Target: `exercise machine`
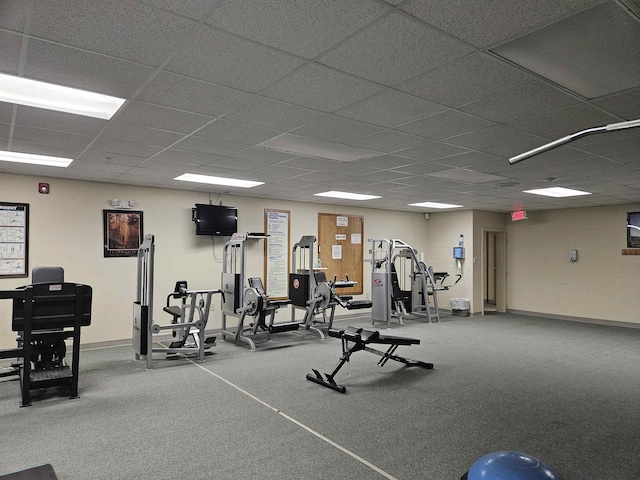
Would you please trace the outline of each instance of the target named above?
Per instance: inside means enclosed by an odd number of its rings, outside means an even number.
[[[289,297],[291,301],[291,320],[295,321],[296,309],[305,310],[305,316],[309,302],[313,300],[315,284],[314,270],[318,271],[320,267],[314,267],[314,258],[316,237],[312,235],[305,235],[292,247],[292,269],[289,275]],[[324,338],[323,332],[320,332],[321,338]]]
[[[261,279],[257,277],[246,278],[246,255],[247,245],[249,241],[268,238],[263,234],[235,233],[225,244],[223,250],[223,259],[222,282],[224,297],[222,309],[222,335],[225,341],[249,345],[251,350],[255,350],[256,342],[269,341],[272,333],[277,333],[296,330],[300,327],[300,323],[294,321],[285,323],[275,324],[274,317],[277,310],[282,307],[290,304],[289,300],[274,301],[269,299],[266,293]],[[227,325],[229,317],[237,317],[238,321],[235,327]],[[258,317],[251,325],[245,325],[246,316]],[[269,315],[269,326],[266,322],[267,314]]]
[[[193,318],[196,312],[199,319],[208,318],[207,302],[204,297],[207,291],[193,290],[188,290],[188,285],[186,280],[181,280],[176,282],[174,291],[167,296],[165,308],[164,306],[162,310],[172,316],[171,324],[176,326],[172,332],[173,337],[177,339],[170,343],[168,354],[178,353],[173,350],[180,348],[194,348],[199,350],[201,341],[200,328],[195,326],[190,328],[183,328],[179,325],[194,321]],[[215,345],[216,336],[207,337],[205,334],[204,341],[204,351]],[[179,300],[179,305],[172,304],[172,300]],[[168,326],[157,327],[157,329],[166,329],[171,328]],[[211,302],[209,298],[209,308]]]
[[[403,318],[409,314],[426,315],[428,322],[432,320],[428,299],[428,295],[421,295],[415,292],[427,292],[427,277],[426,272],[416,255],[416,249],[400,239],[371,239],[372,291],[372,324],[383,322],[390,326],[392,318],[398,318],[399,323],[403,325]],[[403,287],[407,280],[412,281],[409,289]]]
[[[59,282],[33,284],[8,291],[0,291],[0,299],[11,299],[13,303],[12,330],[21,333],[18,348],[0,351],[0,358],[23,358],[20,369],[21,397],[21,406],[31,406],[31,390],[60,386],[68,387],[70,399],[78,397],[78,386],[81,327],[90,325],[91,321],[92,287],[82,284]],[[72,357],[71,366],[66,363],[66,343],[67,339],[72,339]]]
[[[257,341],[271,341],[271,334],[293,331],[299,330],[300,322],[293,322],[275,323],[275,316],[278,309],[282,307],[290,304],[290,300],[270,300],[265,292],[262,280],[258,277],[253,277],[248,279],[249,288],[244,291],[244,305],[236,310],[240,315],[238,324],[233,337],[234,342],[248,344],[251,350],[255,350]],[[245,325],[246,316],[251,316],[255,319],[251,324]],[[267,324],[267,314],[270,318]]]
[[[457,274],[455,283],[445,286],[444,281],[449,275],[445,272],[434,273],[432,267],[427,265],[417,257],[416,250],[404,241],[397,239],[371,239],[372,262],[372,324],[379,322],[386,322],[389,327],[392,318],[398,318],[399,323],[403,325],[403,319],[408,316],[426,317],[428,322],[436,322],[440,320],[437,296],[438,291],[448,290],[460,280],[461,274]]]
[[[153,313],[154,273],[154,262],[155,250],[154,235],[146,234],[139,248],[137,256],[137,292],[133,307],[133,333],[132,344],[135,354],[135,359],[140,360],[144,355],[148,369],[153,367],[153,353],[162,353],[170,355],[197,355],[198,360],[204,360],[206,350],[215,344],[215,337],[206,338],[205,332],[214,294],[222,294],[221,290],[188,290],[184,281],[177,283],[175,291],[169,295],[165,309],[173,318],[169,324],[156,323]],[[172,342],[168,347],[158,341],[154,341],[154,336],[170,329],[178,340]],[[182,299],[179,310],[168,303],[171,297]]]
[[[377,362],[380,367],[384,366],[388,360],[393,360],[409,366],[420,366],[429,369],[433,369],[433,363],[419,361],[396,355],[395,352],[399,346],[420,344],[420,340],[415,338],[381,335],[378,331],[350,326],[343,330],[333,329],[328,330],[329,336],[342,339],[342,355],[337,365],[331,373],[322,375],[318,370],[312,369],[313,374],[307,374],[306,379],[342,393],[346,393],[346,387],[336,383],[335,376],[345,363],[349,362],[351,355],[359,351],[366,351],[383,357]],[[374,344],[389,346],[385,352],[369,347]]]
[[[343,280],[338,280],[334,277],[333,281],[328,281],[326,275],[323,271],[315,271],[314,276],[316,285],[313,292],[312,299],[307,302],[307,307],[303,323],[307,329],[316,329],[321,326],[331,330],[335,314],[336,307],[339,306],[348,310],[371,308],[372,304],[371,300],[355,300],[350,296],[341,296],[336,293],[336,289],[354,287],[358,282],[348,280],[348,276]],[[316,316],[322,314],[322,320],[316,320]],[[327,310],[329,313],[329,318],[327,318]]]

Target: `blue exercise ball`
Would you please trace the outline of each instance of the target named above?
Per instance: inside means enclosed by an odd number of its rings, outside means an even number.
[[[525,453],[510,451],[497,451],[485,455],[477,460],[468,471],[467,476],[467,480],[562,480],[561,475],[539,459]]]

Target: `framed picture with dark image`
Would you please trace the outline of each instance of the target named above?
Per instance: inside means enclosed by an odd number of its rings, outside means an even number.
[[[104,240],[104,257],[136,257],[143,237],[143,211],[119,210],[103,210]]]

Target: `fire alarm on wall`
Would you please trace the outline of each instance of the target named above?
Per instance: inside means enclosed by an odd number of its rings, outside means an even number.
[[[38,186],[39,193],[44,194],[48,194],[49,192],[49,184],[47,183],[39,183],[39,188]]]

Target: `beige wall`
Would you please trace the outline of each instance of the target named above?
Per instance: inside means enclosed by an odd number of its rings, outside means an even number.
[[[471,312],[477,311],[477,307],[474,303],[473,297],[474,279],[474,270],[476,266],[473,261],[475,245],[473,220],[474,216],[474,211],[456,211],[454,212],[438,212],[430,214],[430,218],[426,221],[427,227],[427,234],[426,238],[427,250],[425,257],[426,263],[432,265],[435,271],[444,271],[449,273],[450,277],[445,280],[445,284],[455,281],[455,275],[461,273],[463,278],[453,289],[438,293],[438,303],[441,308],[450,308],[450,298],[468,298],[471,303],[470,308]],[[460,234],[464,235],[465,258],[461,263],[461,268],[459,269],[456,261],[453,257],[453,247],[457,246]]]
[[[155,289],[154,312],[158,320],[167,294],[172,291],[176,280],[188,280],[190,289],[220,288],[221,259],[225,237],[197,237],[191,218],[191,208],[196,203],[208,203],[209,197],[206,193],[4,174],[0,174],[0,201],[22,202],[30,204],[30,222],[29,267],[41,265],[58,265],[64,267],[66,280],[88,284],[94,288],[93,321],[91,326],[83,330],[83,343],[128,339],[131,335],[131,310],[136,291],[136,258],[103,258],[103,238],[102,209],[111,209],[110,199],[133,200],[137,202],[135,209],[143,211],[145,233],[153,233],[156,238]],[[226,204],[238,207],[238,231],[264,231],[264,207],[291,210],[291,240],[293,245],[303,235],[317,235],[317,212],[360,215],[364,216],[364,259],[369,258],[368,238],[401,238],[422,253],[426,248],[426,223],[422,213],[417,213],[289,202],[223,195],[219,198]],[[0,349],[15,346],[15,335],[10,330],[11,305],[9,301],[0,301]],[[248,248],[248,274],[263,276],[263,252],[261,244]],[[29,278],[10,279],[0,278],[0,290],[10,289],[29,283]],[[212,329],[220,326],[220,304],[217,298],[210,322]],[[42,181],[50,182],[51,194],[44,195],[37,193],[37,184]],[[371,295],[369,282],[364,283],[364,295]],[[370,277],[370,267],[365,263],[364,270],[365,279]],[[447,244],[450,249],[456,241],[458,233]],[[280,312],[284,320],[289,318],[289,312]]]
[[[626,213],[630,211],[640,211],[640,205],[629,205],[592,208],[554,210],[529,213],[529,220],[507,223],[508,241],[507,256],[508,282],[508,309],[623,322],[640,323],[640,256],[623,256],[620,251],[626,247]],[[575,264],[569,261],[570,249],[578,249],[578,260]]]

